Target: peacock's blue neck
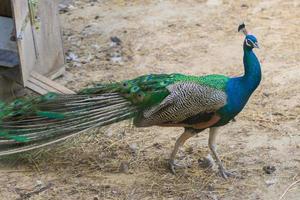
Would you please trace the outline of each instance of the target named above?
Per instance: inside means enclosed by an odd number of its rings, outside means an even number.
[[[252,50],[247,47],[244,47],[244,55],[243,60],[245,72],[243,76],[239,77],[235,77],[230,79],[229,80],[226,87],[227,100],[227,104],[218,111],[222,119],[214,126],[221,126],[227,124],[231,120],[243,109],[252,93],[256,89],[259,84],[261,80],[261,71],[260,64],[256,56]]]
[[[244,46],[244,54],[243,58],[244,70],[245,72],[243,77],[241,77],[241,84],[243,85],[245,90],[251,93],[256,89],[259,84],[261,80],[261,69],[260,64],[257,58],[252,49],[248,48],[249,47]]]

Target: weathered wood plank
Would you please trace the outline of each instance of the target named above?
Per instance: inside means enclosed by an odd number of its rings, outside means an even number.
[[[29,17],[29,13],[28,4],[27,0],[11,0],[12,2],[13,8],[13,12],[15,23],[16,29],[17,43],[20,60],[22,74],[22,78],[21,82],[22,82],[24,86],[27,86],[27,80],[29,79],[31,71],[38,66],[38,62],[37,57],[35,53],[35,49],[32,31],[31,28]]]
[[[28,81],[28,87],[33,90],[41,94],[44,94],[48,92],[53,92],[65,94],[75,94],[75,92],[55,82],[40,74],[36,72],[32,72],[31,76]]]
[[[37,10],[38,8],[37,14],[39,18],[39,29],[34,29],[34,35],[36,42],[39,56],[39,62],[43,66],[36,67],[36,71],[44,75],[50,76],[54,74],[58,76],[62,74],[57,74],[64,65],[64,55],[62,41],[60,26],[59,20],[58,5],[58,1],[48,0],[38,1]]]

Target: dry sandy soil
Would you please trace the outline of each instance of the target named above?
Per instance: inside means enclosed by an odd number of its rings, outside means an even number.
[[[204,169],[198,166],[198,159],[208,154],[207,141],[208,135],[206,131],[188,141],[177,157],[181,162],[189,164],[188,168],[179,170],[175,176],[167,170],[167,159],[176,139],[183,130],[179,128],[153,128],[135,129],[128,121],[89,132],[66,142],[46,149],[2,159],[0,171],[0,199],[131,199],[170,199],[233,200],[237,199],[266,200],[278,200],[286,192],[284,200],[300,200],[300,158],[300,34],[300,0],[293,0],[236,1],[232,0],[188,0],[184,1],[174,0],[136,0],[75,0],[69,10],[61,15],[66,55],[76,55],[66,64],[67,70],[66,75],[57,81],[72,89],[77,90],[94,82],[103,82],[121,80],[149,73],[171,73],[176,72],[197,75],[219,73],[231,76],[243,74],[242,55],[242,46],[243,36],[237,33],[237,24],[244,20],[250,31],[256,35],[262,47],[256,51],[262,65],[263,79],[261,84],[242,113],[237,117],[236,121],[222,128],[218,138],[218,150],[227,168],[235,171],[242,175],[244,179],[232,178],[226,181],[219,177],[215,169]],[[116,36],[122,40],[121,46],[113,46],[110,37]],[[263,169],[264,166],[275,166],[276,171],[268,175]]]

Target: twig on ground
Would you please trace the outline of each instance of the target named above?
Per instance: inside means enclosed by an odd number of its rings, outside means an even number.
[[[300,180],[298,180],[289,185],[279,199],[280,200],[282,200],[288,191],[295,185],[300,182]]]
[[[19,200],[23,200],[31,198],[34,195],[36,195],[48,189],[53,186],[53,183],[48,183],[47,185],[43,186],[32,191],[31,192],[23,193],[20,194],[20,198],[16,199]]]

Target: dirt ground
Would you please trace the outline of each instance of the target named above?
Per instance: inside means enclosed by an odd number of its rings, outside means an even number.
[[[190,166],[172,175],[167,168],[167,161],[176,139],[183,130],[179,128],[160,128],[156,127],[139,129],[132,127],[131,122],[127,121],[89,132],[50,148],[2,159],[0,171],[0,199],[83,199],[129,199],[161,199],[188,200],[192,199],[211,200],[279,200],[286,190],[283,200],[300,200],[300,156],[300,11],[300,0],[293,0],[236,1],[232,0],[188,0],[184,1],[174,0],[74,0],[61,14],[65,50],[68,59],[66,75],[57,81],[72,89],[77,90],[94,82],[118,81],[149,73],[182,73],[200,75],[216,73],[234,76],[243,74],[242,55],[243,36],[237,32],[237,25],[244,20],[250,31],[257,36],[261,47],[256,52],[262,64],[263,78],[261,84],[242,113],[231,123],[221,129],[218,138],[218,150],[227,168],[242,175],[243,179],[231,178],[227,181],[218,176],[215,169],[203,169],[198,164],[198,159],[208,154],[207,141],[208,135],[207,130],[188,141],[178,155],[178,159]],[[277,169],[269,175],[262,169],[267,166],[273,166]],[[119,37],[121,44],[117,45],[111,41],[110,37]]]

